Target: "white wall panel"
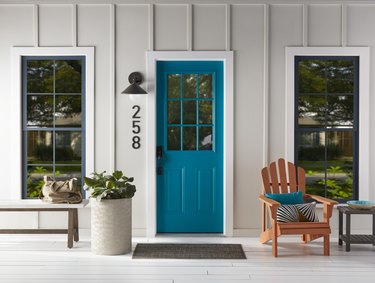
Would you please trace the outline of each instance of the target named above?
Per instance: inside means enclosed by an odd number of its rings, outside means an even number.
[[[155,50],[188,50],[188,20],[187,16],[188,6],[186,5],[155,5],[154,10],[154,18]]]
[[[375,58],[374,54],[375,38],[374,28],[375,26],[375,5],[347,5],[347,42],[348,46],[371,46],[372,48],[370,55],[371,61],[370,66],[370,126],[370,172],[372,172],[375,167],[375,151],[372,146],[375,140],[375,132],[374,128],[375,122],[375,115],[373,109],[375,109],[375,101],[374,97],[375,83]],[[370,185],[370,199],[375,201],[375,188]],[[370,184],[374,184],[375,180],[375,175],[370,173]]]
[[[341,5],[308,5],[308,46],[341,46]]]
[[[193,5],[193,50],[226,50],[226,9],[225,5]]]
[[[111,88],[110,67],[111,69],[110,54],[111,43],[110,38],[110,5],[79,5],[77,13],[78,17],[78,46],[95,46],[95,170],[98,171],[110,170],[112,168],[111,159],[111,143],[110,120],[111,111],[110,96],[115,94],[110,92]]]
[[[260,5],[232,5],[231,22],[231,36],[232,40],[231,45],[235,53],[235,67],[234,74],[235,96],[235,106],[234,113],[235,126],[234,147],[235,151],[234,178],[235,185],[234,198],[234,228],[258,228],[261,210],[258,199],[258,196],[261,190],[261,185],[259,175],[259,170],[262,166],[262,160],[263,144],[261,141],[263,121],[263,74],[264,62],[263,58],[264,52],[264,6]],[[248,215],[252,215],[251,219]]]
[[[73,5],[39,5],[39,46],[72,46],[73,18]]]
[[[269,116],[269,159],[274,160],[284,156],[285,152],[285,46],[302,46],[302,16],[303,12],[302,5],[271,5],[270,8],[270,66],[269,70],[270,78]]]
[[[15,168],[11,166],[12,162],[12,158],[9,154],[13,142],[8,138],[11,127],[17,127],[21,130],[21,125],[13,125],[9,119],[9,112],[12,107],[9,95],[11,94],[11,70],[11,46],[33,46],[34,38],[34,7],[31,5],[21,5],[17,6],[5,5],[0,5],[0,101],[1,99],[0,108],[0,130],[1,134],[0,145],[0,155],[3,161],[0,164],[0,178],[2,181],[0,188],[0,199],[9,199],[11,194],[10,190],[21,190],[21,188],[12,188],[12,180],[9,178],[11,170],[19,170],[19,168]]]
[[[34,40],[34,7],[31,5],[20,5],[16,6],[10,5],[0,5],[0,102],[0,122],[0,130],[1,134],[0,145],[0,154],[2,161],[0,164],[0,177],[2,184],[0,187],[0,200],[11,199],[11,190],[21,190],[21,188],[13,187],[12,182],[10,178],[12,170],[20,170],[20,168],[15,168],[12,164],[12,157],[9,153],[12,146],[12,142],[9,137],[11,127],[18,127],[21,131],[21,125],[14,125],[9,119],[9,112],[12,107],[9,95],[11,95],[11,86],[9,82],[11,81],[11,55],[11,46],[33,46]],[[14,213],[0,213],[0,228],[35,228],[37,224],[37,214],[33,213],[24,214],[26,213],[12,212]]]
[[[146,188],[145,184],[146,160],[145,150],[146,148],[146,126],[144,122],[146,119],[146,99],[147,95],[134,95],[120,94],[129,85],[128,78],[130,73],[136,71],[141,72],[147,81],[145,66],[145,56],[148,46],[149,33],[148,16],[148,5],[118,5],[116,11],[116,117],[116,168],[123,171],[127,176],[135,178],[134,184],[137,186],[137,191],[133,200],[133,228],[138,229],[146,229]],[[139,135],[141,139],[141,145],[140,149],[132,149],[132,139],[134,135],[132,132],[132,116],[135,111],[131,108],[135,105],[139,105],[142,108],[139,114],[141,117],[140,122],[141,132]],[[145,89],[145,84],[140,85]]]
[[[257,197],[261,189],[259,171],[262,166],[263,149],[269,152],[269,161],[284,156],[285,146],[285,46],[302,46],[304,37],[307,46],[340,46],[343,32],[349,46],[375,46],[375,1],[370,4],[347,3],[347,15],[342,19],[341,6],[335,1],[305,1],[307,18],[303,19],[303,5],[285,1],[282,5],[273,0],[259,0],[259,3],[271,3],[269,9],[269,65],[264,65],[267,50],[264,37],[268,35],[265,25],[264,10],[266,6],[233,1],[219,1],[201,5],[198,1],[187,1],[169,2],[162,0],[146,1],[154,4],[154,14],[150,13],[151,5],[123,0],[124,5],[114,5],[94,0],[96,4],[79,4],[77,8],[77,28],[75,24],[75,6],[70,4],[56,4],[50,1],[40,1],[38,23],[34,13],[34,5],[0,5],[0,121],[7,121],[10,107],[10,46],[32,46],[39,41],[40,46],[73,46],[76,29],[78,46],[95,46],[95,166],[97,171],[108,170],[115,167],[130,176],[134,176],[137,192],[133,200],[133,226],[138,232],[146,229],[146,194],[145,174],[146,170],[145,137],[146,96],[128,96],[120,93],[128,85],[127,78],[132,71],[139,71],[147,77],[145,66],[145,51],[152,46],[157,50],[213,50],[226,50],[228,43],[235,54],[234,70],[235,136],[234,144],[235,152],[234,222],[235,228],[245,231],[260,228],[260,204]],[[0,199],[8,199],[12,189],[9,178],[10,170],[20,170],[8,165],[13,163],[7,149],[13,145],[8,138],[9,128],[20,126],[9,123],[1,123],[0,155],[4,161],[0,163],[0,177],[3,183],[0,189]],[[132,108],[136,104],[141,106],[141,149],[135,151],[132,147]],[[263,99],[265,94],[264,82],[269,75],[269,126],[266,130],[269,134],[269,146],[263,144],[262,138],[264,119]],[[12,214],[4,225],[15,223],[21,227],[28,227],[38,225],[36,214]],[[39,218],[39,226],[44,227],[61,227],[65,225],[65,216],[42,213]],[[89,227],[89,209],[79,211],[82,227]],[[375,89],[375,57],[371,55],[371,89]],[[375,150],[370,150],[370,170],[374,168]],[[375,131],[371,128],[371,141],[375,141]],[[375,100],[371,99],[371,109],[375,109]],[[375,115],[371,115],[371,125],[375,123]],[[270,70],[264,79],[265,66]],[[375,189],[370,195],[375,200]],[[374,175],[371,180],[371,184],[375,182]],[[228,14],[227,7],[232,10]]]

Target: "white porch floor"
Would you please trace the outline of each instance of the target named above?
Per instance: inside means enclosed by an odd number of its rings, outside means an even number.
[[[271,245],[261,245],[257,238],[193,237],[179,236],[164,236],[151,239],[147,238],[133,238],[134,247],[137,242],[157,242],[206,243],[238,243],[242,244],[248,260],[132,260],[131,254],[120,256],[96,256],[91,254],[89,237],[81,234],[81,241],[70,250],[66,249],[66,237],[62,235],[0,235],[0,282],[51,282],[55,283],[66,282],[72,283],[79,282],[90,282],[169,283],[199,283],[203,282],[222,283],[249,282],[356,282],[375,282],[375,248],[371,245],[352,245],[352,252],[345,252],[344,246],[339,248],[336,237],[331,239],[331,257],[323,257],[322,243],[318,241],[305,245],[299,242],[298,238],[291,238],[283,237],[279,238],[279,257],[274,259],[271,255]]]

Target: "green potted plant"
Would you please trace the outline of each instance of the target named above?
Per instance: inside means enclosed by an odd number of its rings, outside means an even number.
[[[101,173],[92,172],[92,178],[84,177],[85,189],[90,192],[91,204],[91,249],[94,254],[107,255],[115,255],[127,253],[131,251],[132,243],[132,198],[136,191],[136,186],[132,184],[134,178],[125,177],[122,171],[116,171],[109,175],[105,171]]]

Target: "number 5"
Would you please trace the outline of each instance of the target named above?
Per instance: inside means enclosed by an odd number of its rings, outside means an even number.
[[[135,134],[139,134],[141,130],[140,126],[136,124],[140,122],[141,121],[133,121],[132,125],[133,129],[132,132]]]

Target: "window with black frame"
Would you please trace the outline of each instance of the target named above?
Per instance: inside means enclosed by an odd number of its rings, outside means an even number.
[[[52,57],[43,56],[39,57],[33,56],[22,58],[23,84],[22,89],[23,117],[22,121],[23,135],[23,198],[37,198],[43,185],[43,176],[50,176],[57,180],[66,180],[74,177],[78,179],[78,184],[82,187],[82,180],[85,164],[85,117],[84,113],[85,91],[85,58],[81,56],[68,57],[64,56]]]
[[[342,201],[358,198],[358,113],[359,89],[358,85],[359,79],[359,58],[350,56],[295,56],[295,63],[295,163],[306,170],[306,192]]]

